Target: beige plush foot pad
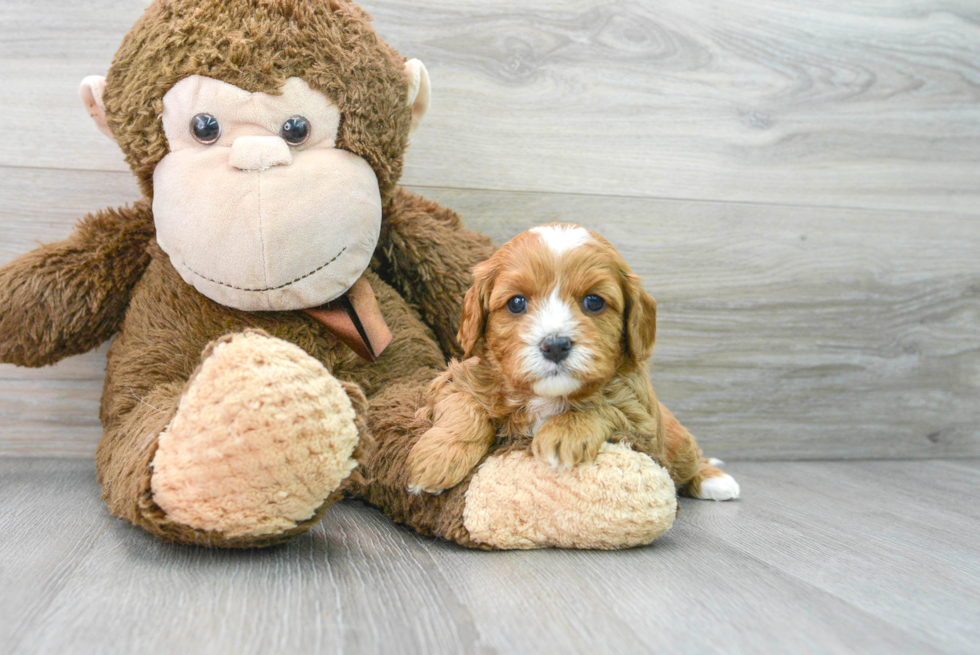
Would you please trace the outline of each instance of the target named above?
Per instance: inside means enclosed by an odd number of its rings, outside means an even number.
[[[228,537],[275,535],[311,517],[356,465],[351,456],[359,438],[351,402],[338,381],[319,363],[295,345],[257,333],[248,332],[224,338],[216,343],[181,398],[176,416],[159,438],[150,485],[154,500],[172,520],[199,530],[218,532]]]
[[[672,527],[677,505],[674,486],[667,472],[647,456],[620,444],[605,444],[594,464],[559,472],[521,450],[485,460],[467,489],[463,524],[474,540],[501,549],[525,549],[549,547],[599,549],[618,549],[650,543]]]

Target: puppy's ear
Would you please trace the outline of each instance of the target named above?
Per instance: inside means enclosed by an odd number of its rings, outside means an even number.
[[[478,265],[474,269],[474,284],[466,293],[463,304],[463,314],[457,339],[464,351],[464,357],[470,357],[479,341],[485,333],[487,315],[489,310],[489,302],[495,270],[491,259]]]
[[[630,356],[636,363],[641,363],[650,357],[655,344],[656,330],[656,300],[644,290],[637,275],[628,272],[625,279],[626,297],[626,310],[624,318],[624,326],[627,348]]]

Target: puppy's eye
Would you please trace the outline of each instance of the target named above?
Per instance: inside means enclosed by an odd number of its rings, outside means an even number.
[[[220,136],[221,130],[218,120],[212,115],[205,113],[201,113],[196,115],[192,118],[190,127],[193,137],[199,142],[204,145],[210,145],[216,142]]]
[[[507,308],[510,313],[516,315],[523,314],[527,308],[527,302],[525,296],[513,296],[507,303]]]
[[[599,313],[605,306],[605,300],[599,296],[594,294],[590,294],[585,297],[583,301],[583,306],[586,311],[592,313]]]
[[[290,146],[297,146],[301,145],[307,141],[311,132],[311,128],[307,119],[301,116],[293,116],[283,123],[280,131],[280,135]]]

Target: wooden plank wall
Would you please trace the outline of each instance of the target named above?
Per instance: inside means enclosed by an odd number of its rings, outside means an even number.
[[[471,225],[502,241],[529,226],[555,220],[576,221],[603,232],[624,252],[661,304],[654,377],[658,392],[715,456],[748,459],[980,456],[980,6],[973,0],[816,0],[642,1],[556,0],[369,0],[378,31],[405,55],[424,60],[433,78],[434,103],[409,152],[404,183],[460,211]],[[61,239],[87,210],[134,200],[139,195],[116,147],[92,126],[76,95],[77,83],[87,74],[104,73],[123,34],[146,5],[142,0],[5,0],[0,13],[0,262],[8,261],[40,240]],[[0,454],[89,456],[99,436],[97,409],[104,359],[102,350],[37,372],[0,365]]]

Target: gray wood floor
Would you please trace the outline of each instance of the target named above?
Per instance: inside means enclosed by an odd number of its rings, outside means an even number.
[[[684,500],[676,527],[651,547],[611,553],[556,551],[494,553],[474,552],[420,537],[391,523],[372,508],[348,502],[336,506],[313,532],[284,547],[258,552],[230,552],[168,546],[106,514],[89,461],[28,458],[0,460],[0,653],[349,653],[828,653],[975,653],[980,633],[980,463],[976,461],[733,463],[728,468],[742,483],[743,500],[729,504]]]

